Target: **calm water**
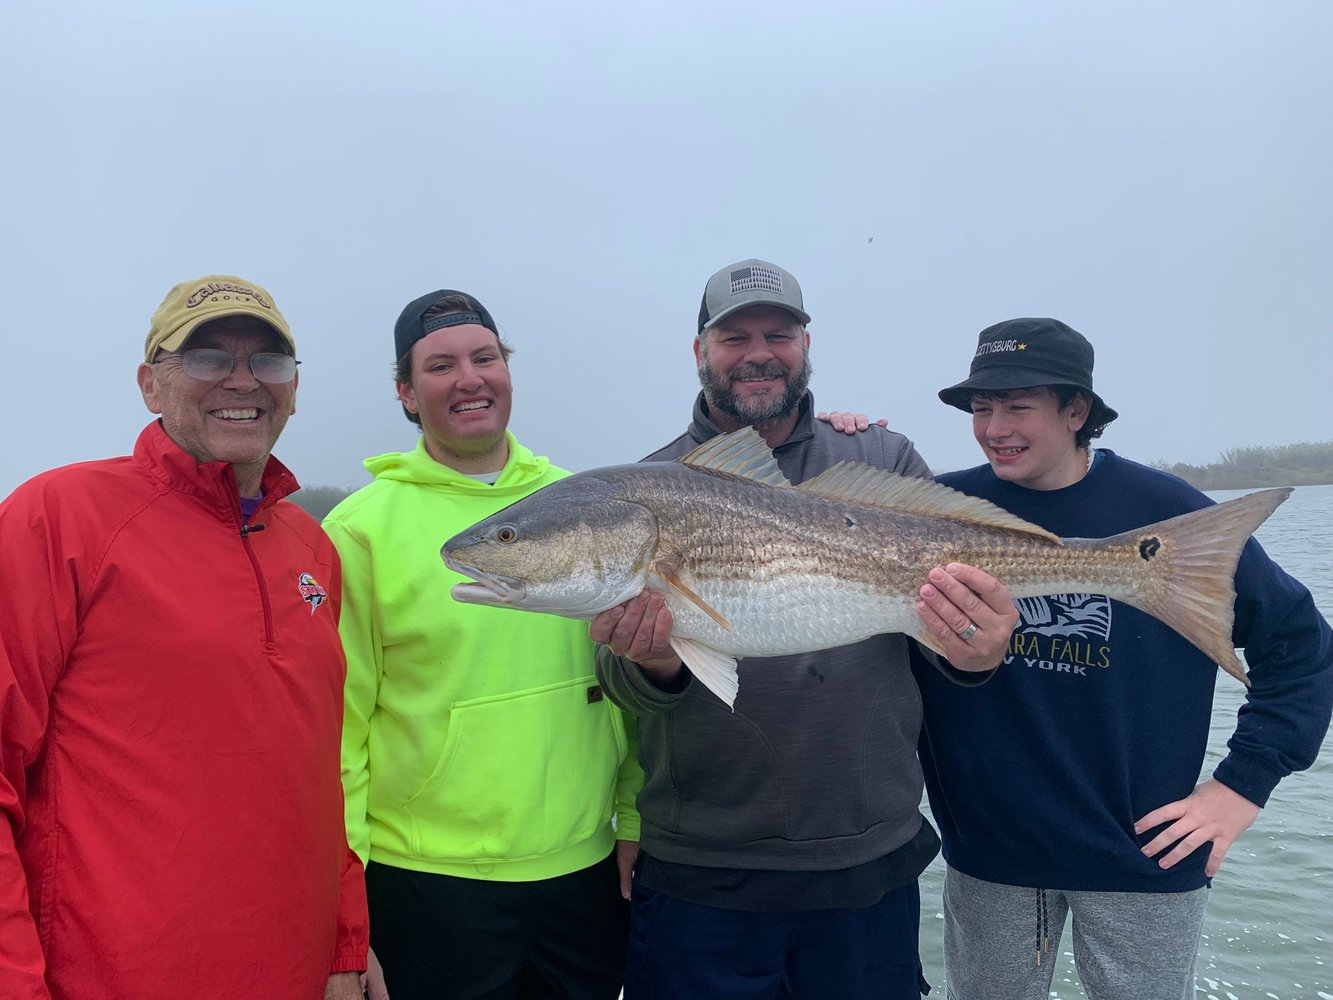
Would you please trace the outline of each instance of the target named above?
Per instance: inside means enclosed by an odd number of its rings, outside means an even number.
[[[1197,969],[1197,1000],[1333,1000],[1333,740],[1330,736],[1313,768],[1284,779],[1251,829],[1231,849],[1213,885]],[[1300,487],[1256,534],[1268,552],[1282,567],[1309,587],[1322,613],[1333,620],[1333,486]],[[922,878],[922,953],[934,998],[943,996],[941,891],[944,866],[938,857]],[[1223,754],[1243,697],[1243,687],[1220,670],[1205,774],[1210,774]],[[1074,970],[1067,926],[1051,991],[1053,998],[1085,997]],[[1211,492],[1213,499],[1227,499],[1249,491]]]

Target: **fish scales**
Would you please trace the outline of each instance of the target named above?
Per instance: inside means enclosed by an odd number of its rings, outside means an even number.
[[[1076,591],[1094,581],[1100,586],[1134,587],[1152,584],[1139,569],[1143,562],[1130,547],[1103,551],[1098,542],[1070,539],[1059,545],[1010,531],[886,511],[869,507],[814,498],[795,490],[765,500],[763,519],[757,523],[750,494],[756,487],[746,481],[714,476],[713,480],[692,491],[678,490],[689,501],[678,505],[665,501],[676,486],[665,477],[638,491],[629,483],[627,493],[652,508],[659,522],[661,548],[679,553],[680,562],[703,587],[715,586],[714,581],[743,581],[751,587],[773,582],[780,590],[802,589],[801,581],[835,581],[837,586],[799,595],[834,605],[857,586],[877,595],[895,594],[897,604],[914,593],[931,567],[957,561],[975,565],[1004,580],[1015,597]],[[869,634],[891,629],[869,627]]]
[[[1245,674],[1231,646],[1234,568],[1244,541],[1291,491],[1269,490],[1106,539],[1060,539],[989,504],[927,481],[906,479],[847,462],[796,488],[785,481],[759,435],[748,429],[712,440],[678,462],[618,466],[576,474],[527,497],[450,540],[441,552],[450,567],[478,582],[454,587],[455,599],[588,619],[648,588],[661,591],[673,615],[672,644],[695,675],[730,705],[736,691],[735,658],[804,652],[841,645],[882,632],[901,631],[937,647],[915,612],[915,595],[932,567],[957,562],[979,566],[1004,583],[1015,598],[1073,592],[1106,594],[1160,618],[1242,680]]]

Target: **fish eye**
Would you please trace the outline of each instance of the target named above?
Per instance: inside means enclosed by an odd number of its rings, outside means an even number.
[[[496,529],[495,538],[503,544],[508,544],[518,539],[518,531],[512,525],[502,525]]]

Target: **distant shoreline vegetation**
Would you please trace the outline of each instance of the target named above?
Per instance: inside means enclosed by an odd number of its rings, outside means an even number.
[[[288,498],[317,520],[322,521],[335,506],[354,491],[354,488],[318,486],[303,487]]]
[[[1223,452],[1218,462],[1200,466],[1178,463],[1155,462],[1152,466],[1183,478],[1199,490],[1214,490],[1333,484],[1333,441],[1303,442],[1281,446],[1257,446],[1231,449]]]
[[[1305,442],[1281,446],[1257,446],[1231,449],[1222,453],[1218,462],[1199,466],[1182,463],[1153,462],[1153,467],[1181,477],[1200,490],[1246,489],[1250,488],[1333,484],[1333,441]],[[291,499],[318,520],[322,520],[340,501],[353,492],[353,488],[325,486],[302,487]]]

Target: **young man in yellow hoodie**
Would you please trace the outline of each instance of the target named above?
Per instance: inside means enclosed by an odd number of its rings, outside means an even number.
[[[349,843],[366,864],[372,943],[393,1000],[446,996],[461,998],[618,997],[624,969],[629,871],[637,850],[639,823],[633,800],[642,780],[633,747],[633,722],[601,694],[587,624],[551,616],[516,616],[491,608],[454,603],[448,591],[464,579],[443,566],[439,549],[451,535],[569,473],[523,447],[508,429],[511,406],[510,352],[489,312],[470,294],[439,289],[407,305],[395,326],[397,392],[407,417],[423,431],[415,450],[367,459],[376,480],[337,505],[324,524],[343,558],[344,599],[341,633],[348,657],[343,762]]]

